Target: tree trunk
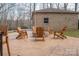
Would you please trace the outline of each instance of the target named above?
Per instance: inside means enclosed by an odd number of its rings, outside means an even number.
[[[67,10],[67,7],[68,3],[64,3],[64,10]]]
[[[75,13],[77,10],[78,3],[75,3]]]
[[[55,3],[57,8],[58,10],[59,8],[60,3]]]
[[[34,2],[34,4],[33,8],[34,6],[33,10],[34,12],[36,8],[36,4]]]
[[[53,7],[51,2],[50,4],[50,8],[52,8]]]

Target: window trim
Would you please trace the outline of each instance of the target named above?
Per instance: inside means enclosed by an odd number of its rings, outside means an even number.
[[[48,24],[49,22],[49,18],[48,17],[44,17],[44,23]]]

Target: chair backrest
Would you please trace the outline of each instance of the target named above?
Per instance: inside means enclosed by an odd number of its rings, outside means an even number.
[[[36,27],[36,31],[37,37],[43,37],[44,31],[45,30],[41,27]]]
[[[34,25],[32,28],[33,33],[36,33],[36,27]]]
[[[52,30],[53,31],[49,26],[48,29],[49,34],[52,34]]]
[[[64,31],[66,31],[67,27],[68,26],[64,26],[62,29],[62,33]]]
[[[3,34],[5,37],[8,33],[8,29],[7,25],[1,25],[0,28],[0,30]]]
[[[19,34],[22,30],[21,27],[17,27],[17,29],[16,29]]]

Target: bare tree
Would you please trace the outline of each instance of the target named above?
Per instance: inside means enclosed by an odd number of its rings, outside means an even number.
[[[43,3],[43,10],[45,7],[45,3]]]
[[[75,13],[77,11],[78,3],[75,3]]]
[[[67,10],[68,3],[64,3],[64,10]]]
[[[45,4],[47,5],[47,8],[49,8],[49,3]]]
[[[59,9],[59,7],[60,3],[56,3],[57,9]]]
[[[30,29],[31,27],[32,22],[31,24],[31,21],[32,16],[31,12],[32,14],[31,4],[30,2]],[[35,2],[34,4],[34,12],[35,10]]]
[[[50,3],[50,8],[53,8],[53,3]]]
[[[36,3],[34,3],[33,7],[33,11],[37,10],[36,9]]]

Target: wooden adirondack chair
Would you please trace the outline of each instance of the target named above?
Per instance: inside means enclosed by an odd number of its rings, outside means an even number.
[[[67,27],[65,26],[61,29],[63,30],[58,31],[54,31],[54,39],[55,37],[56,36],[62,39],[67,38],[64,34],[64,32],[65,32]]]
[[[36,27],[36,33],[34,34],[35,38],[35,40],[39,41],[44,41],[44,29],[41,27]],[[42,37],[42,40],[41,39]]]
[[[52,34],[53,32],[51,28],[49,26],[48,29],[49,34]]]
[[[32,28],[32,32],[34,38],[36,35],[36,27],[34,26]]]
[[[24,39],[27,35],[27,39],[28,37],[27,31],[23,30],[19,27],[17,29],[17,33],[19,33],[19,35],[15,38],[18,39]]]
[[[8,28],[7,25],[2,25],[2,26],[0,26],[0,30],[2,32],[2,36],[4,36],[5,37],[5,42],[4,43],[6,43],[7,46],[7,51],[9,56],[10,56],[11,54],[10,54],[9,42],[8,42]],[[2,40],[2,41],[4,41]],[[3,42],[2,43],[3,43]]]

